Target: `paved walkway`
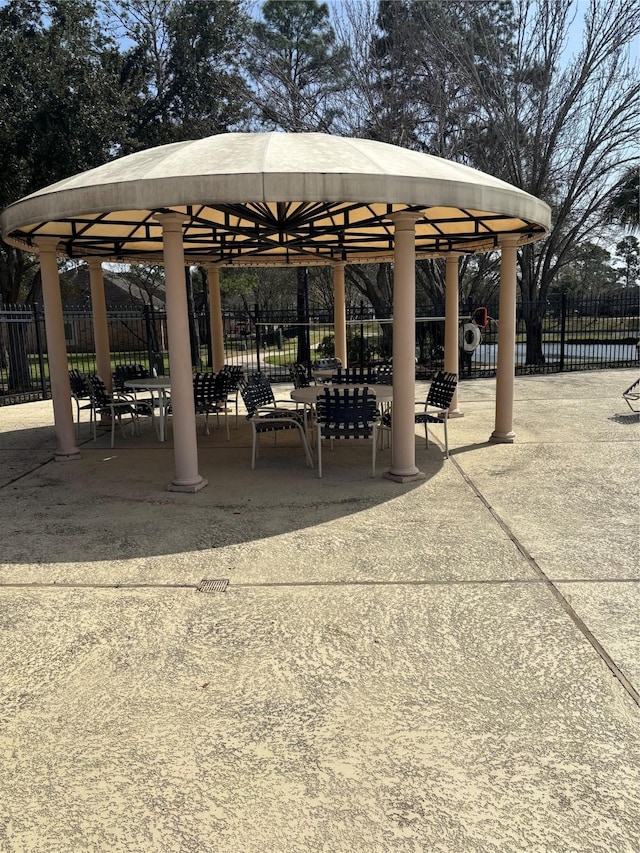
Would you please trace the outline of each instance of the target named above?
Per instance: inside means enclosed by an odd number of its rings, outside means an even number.
[[[465,416],[450,422],[451,460],[444,462],[437,435],[427,451],[417,435],[417,458],[427,480],[405,486],[369,477],[369,449],[351,444],[323,454],[324,478],[307,469],[294,435],[274,446],[267,441],[253,473],[246,423],[227,442],[223,428],[200,437],[200,470],[211,485],[194,496],[165,491],[173,470],[171,445],[160,446],[150,429],[110,449],[108,435],[83,443],[81,462],[54,463],[50,402],[0,409],[0,853],[367,853],[392,851],[638,853],[640,849],[640,493],[640,425],[619,395],[636,378],[632,370],[516,379],[515,444],[492,445],[494,382],[462,382],[459,399]],[[197,592],[202,579],[229,580],[227,591]]]

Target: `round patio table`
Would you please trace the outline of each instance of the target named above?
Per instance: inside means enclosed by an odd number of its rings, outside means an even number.
[[[302,403],[304,407],[305,432],[308,428],[308,410],[317,403],[318,398],[324,396],[325,389],[351,390],[367,388],[371,395],[375,397],[378,402],[385,404],[391,403],[393,396],[393,385],[379,385],[355,384],[343,383],[341,384],[326,384],[306,387],[295,389],[290,392],[291,399],[297,403]]]
[[[311,386],[295,389],[291,391],[291,399],[296,402],[302,403],[306,406],[316,404],[318,397],[323,396],[326,389],[350,390],[367,388],[371,394],[380,402],[384,403],[391,402],[393,395],[393,386],[374,384],[370,385],[364,384],[352,384],[345,383],[341,384],[334,384]]]
[[[133,390],[147,390],[151,392],[153,402],[154,393],[158,393],[158,418],[159,422],[158,433],[158,437],[161,442],[165,441],[166,430],[165,426],[166,422],[166,414],[168,398],[167,392],[171,390],[171,380],[169,376],[159,376],[161,377],[138,378],[131,379],[124,382],[124,386]]]
[[[332,376],[336,372],[338,368],[322,368],[318,369],[312,369],[311,374],[314,379],[319,379],[323,381],[331,380]]]

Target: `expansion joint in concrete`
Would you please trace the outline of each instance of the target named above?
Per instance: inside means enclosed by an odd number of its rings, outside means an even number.
[[[465,471],[457,460],[449,459],[469,487],[483,504],[492,517],[518,550],[539,578],[556,599],[562,608],[593,648],[632,700],[640,707],[640,694],[616,664],[595,636],[555,584],[546,574],[524,545],[492,506],[488,500]]]

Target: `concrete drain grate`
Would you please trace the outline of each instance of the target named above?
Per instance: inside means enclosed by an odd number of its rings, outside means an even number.
[[[199,592],[207,593],[220,592],[225,592],[229,583],[229,579],[203,579],[195,589]]]

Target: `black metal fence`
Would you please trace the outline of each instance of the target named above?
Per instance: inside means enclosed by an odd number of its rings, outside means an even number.
[[[527,360],[526,317],[533,306],[517,305],[516,373],[538,373],[634,366],[640,362],[640,317],[638,292],[588,300],[563,297],[548,302],[540,323],[538,358]],[[242,365],[247,373],[259,370],[275,381],[289,381],[288,363],[334,355],[333,315],[324,308],[311,308],[304,323],[299,322],[295,311],[264,311],[256,307],[252,310],[224,311],[225,361]],[[40,305],[20,305],[0,309],[0,405],[43,399],[49,395],[48,358],[43,313]],[[141,362],[161,374],[169,371],[165,312],[148,308],[112,307],[107,313],[112,365]],[[372,309],[362,303],[347,309],[347,341],[349,364],[382,364],[392,355],[393,323],[391,317],[376,317]],[[431,307],[419,306],[416,313],[416,377],[429,378],[444,362],[444,317]],[[65,330],[69,365],[87,374],[96,370],[92,314],[85,308],[67,307],[64,312]],[[487,305],[488,320],[478,347],[471,353],[460,352],[460,376],[466,378],[495,376],[499,314],[497,305]],[[196,311],[191,319],[191,346],[194,369],[211,367],[210,323],[207,308]],[[460,316],[461,327],[470,317]]]

